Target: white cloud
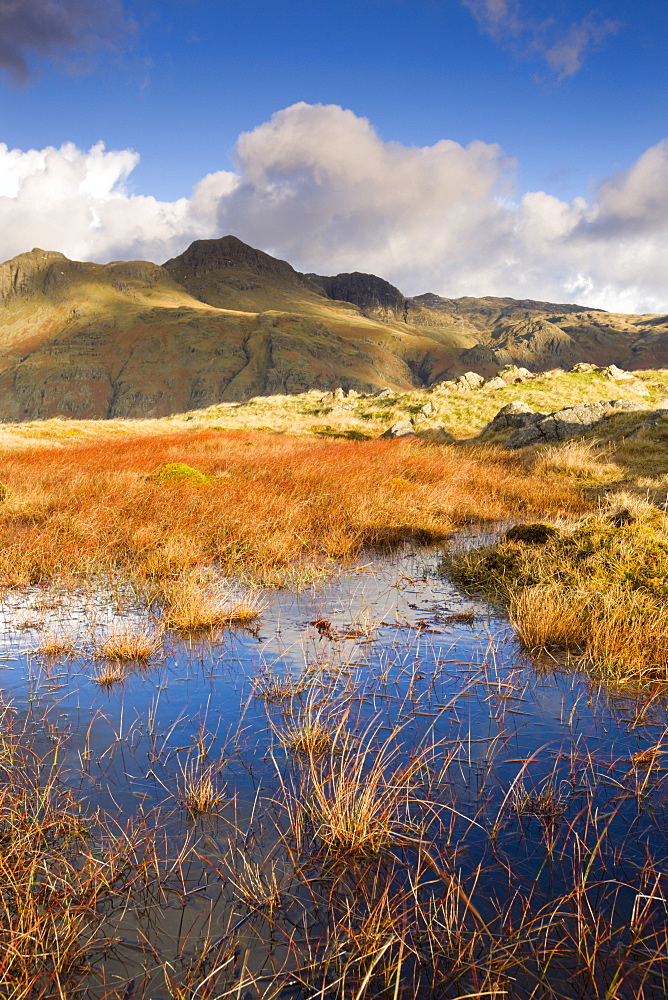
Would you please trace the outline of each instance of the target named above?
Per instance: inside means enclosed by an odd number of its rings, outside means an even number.
[[[564,25],[552,16],[541,19],[526,15],[519,0],[462,0],[464,6],[468,8],[484,32],[511,49],[518,58],[527,59],[538,58],[544,61],[550,70],[560,80],[574,75],[580,70],[587,55],[601,46],[605,39],[619,29],[620,23],[608,18],[602,18],[592,11],[579,20]]]
[[[29,151],[9,150],[5,144],[0,144],[0,256],[5,259],[36,246],[58,250],[75,259],[109,260],[129,257],[161,260],[181,251],[191,239],[217,235],[216,212],[221,199],[238,183],[234,173],[222,171],[206,176],[195,188],[190,199],[183,198],[173,202],[161,202],[152,197],[132,195],[125,184],[140,158],[133,150],[107,151],[101,142],[85,153],[70,142],[62,146]]]
[[[513,199],[514,163],[495,145],[476,141],[465,147],[446,139],[424,148],[383,141],[367,120],[337,106],[298,104],[283,110],[237,141],[237,172],[214,172],[201,180],[190,196],[170,203],[132,194],[127,182],[139,158],[132,150],[107,151],[101,143],[86,152],[72,145],[20,152],[0,145],[0,257],[4,259],[35,246],[59,250],[77,259],[142,258],[163,261],[181,252],[193,239],[232,234],[293,263],[298,269],[330,273],[360,269],[382,275],[410,295],[430,290],[447,296],[497,294],[600,306],[621,311],[668,311],[668,140],[645,151],[627,171],[602,181],[593,198],[564,201],[542,190]]]

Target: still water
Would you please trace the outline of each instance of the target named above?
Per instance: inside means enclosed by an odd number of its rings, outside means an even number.
[[[152,627],[149,612],[126,593],[88,595],[39,591],[5,594],[0,612],[0,692],[17,717],[32,726],[38,755],[57,745],[59,778],[117,831],[141,822],[161,851],[153,889],[105,914],[104,946],[92,940],[87,997],[395,997],[656,997],[665,996],[667,843],[666,789],[667,715],[661,691],[609,692],[559,659],[532,659],[523,653],[502,610],[456,589],[441,570],[442,551],[413,549],[388,557],[369,556],[310,590],[266,592],[262,614],[252,628],[186,636],[167,632],[149,663],[132,667],[122,681],[101,686],[96,648],[109,631]],[[333,850],[313,787],[326,770],[322,787],[331,800],[344,774],[356,781],[359,802],[373,785],[372,809],[392,800],[392,835],[369,850]],[[315,718],[335,735],[325,764],[292,753],[288,736]],[[208,776],[217,796],[210,812],[195,816],[184,799],[192,775]],[[39,655],[40,642],[50,633],[69,636],[77,652],[57,658]],[[463,534],[455,545],[479,544],[482,537]]]

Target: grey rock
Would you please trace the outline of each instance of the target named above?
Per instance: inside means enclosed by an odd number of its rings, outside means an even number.
[[[485,381],[484,377],[474,372],[467,372],[458,378],[456,381],[463,390],[466,385],[470,389],[476,389],[482,387]]]
[[[407,420],[403,420],[397,422],[384,431],[380,436],[380,438],[399,438],[411,436],[415,436],[415,430],[412,423]]]
[[[436,408],[432,402],[428,401],[422,406],[420,410],[420,414],[425,417],[429,417],[433,416],[436,412]]]
[[[642,411],[645,407],[641,403],[630,400],[611,400],[598,402],[582,403],[556,411],[543,417],[530,426],[519,427],[510,437],[507,443],[509,448],[520,448],[534,443],[543,442],[550,443],[564,440],[574,435],[586,432],[616,413]]]
[[[340,387],[334,390],[333,395],[334,400],[339,401],[345,399],[345,394],[343,389]]]
[[[373,398],[380,399],[395,397],[396,393],[394,391],[387,387],[385,387],[375,394]]]
[[[607,366],[597,369],[600,375],[608,379],[615,381],[632,381],[635,377],[630,373],[618,368],[616,365],[612,364]]]
[[[433,387],[432,392],[436,394],[442,394],[449,393],[456,385],[456,380],[447,380],[437,384]]]
[[[509,428],[525,428],[543,419],[546,414],[534,412],[529,405],[522,401],[517,400],[511,402],[502,408],[493,419],[485,428],[486,431],[497,431]]]
[[[577,363],[570,368],[570,373],[589,373],[597,370],[596,365],[589,363]]]
[[[505,388],[507,385],[506,381],[500,376],[494,376],[485,382],[484,388],[489,389],[496,389]]]
[[[535,376],[525,368],[511,364],[503,367],[498,371],[497,376],[503,380],[506,384],[514,384],[524,382],[532,379]]]

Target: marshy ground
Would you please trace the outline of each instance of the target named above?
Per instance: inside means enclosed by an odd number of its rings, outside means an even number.
[[[660,429],[611,446],[594,440],[518,454],[494,448],[215,430],[211,425],[83,427],[60,421],[32,436],[19,428],[1,455],[0,574],[3,584],[0,671],[0,994],[13,998],[341,998],[656,998],[664,996],[668,942],[666,815],[668,724],[663,606],[667,528],[661,504],[663,443]],[[555,528],[532,538],[504,537],[510,523],[541,521]]]

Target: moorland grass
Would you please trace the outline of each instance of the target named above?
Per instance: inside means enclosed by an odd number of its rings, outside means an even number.
[[[512,622],[523,645],[532,652],[562,649],[578,656],[581,664],[616,683],[631,684],[668,680],[668,517],[646,502],[633,504],[633,497],[623,496],[625,507],[613,496],[597,514],[591,514],[565,527],[541,544],[531,544],[507,535],[495,545],[448,559],[449,570],[459,582],[494,594],[507,604]]]
[[[282,437],[266,433],[231,434],[199,430],[189,434],[176,433],[84,440],[73,438],[55,449],[14,449],[1,455],[2,477],[11,486],[11,497],[0,506],[0,584],[12,586],[76,579],[108,579],[119,574],[158,591],[204,566],[274,585],[324,570],[334,560],[352,559],[365,549],[386,549],[407,540],[429,542],[445,539],[457,525],[539,513],[558,514],[583,507],[582,498],[570,484],[550,474],[531,475],[522,456],[493,449],[466,449],[387,441],[362,442]],[[206,489],[188,482],[155,482],[146,478],[153,471],[178,460],[210,477]],[[395,485],[398,478],[406,485],[399,492]]]

